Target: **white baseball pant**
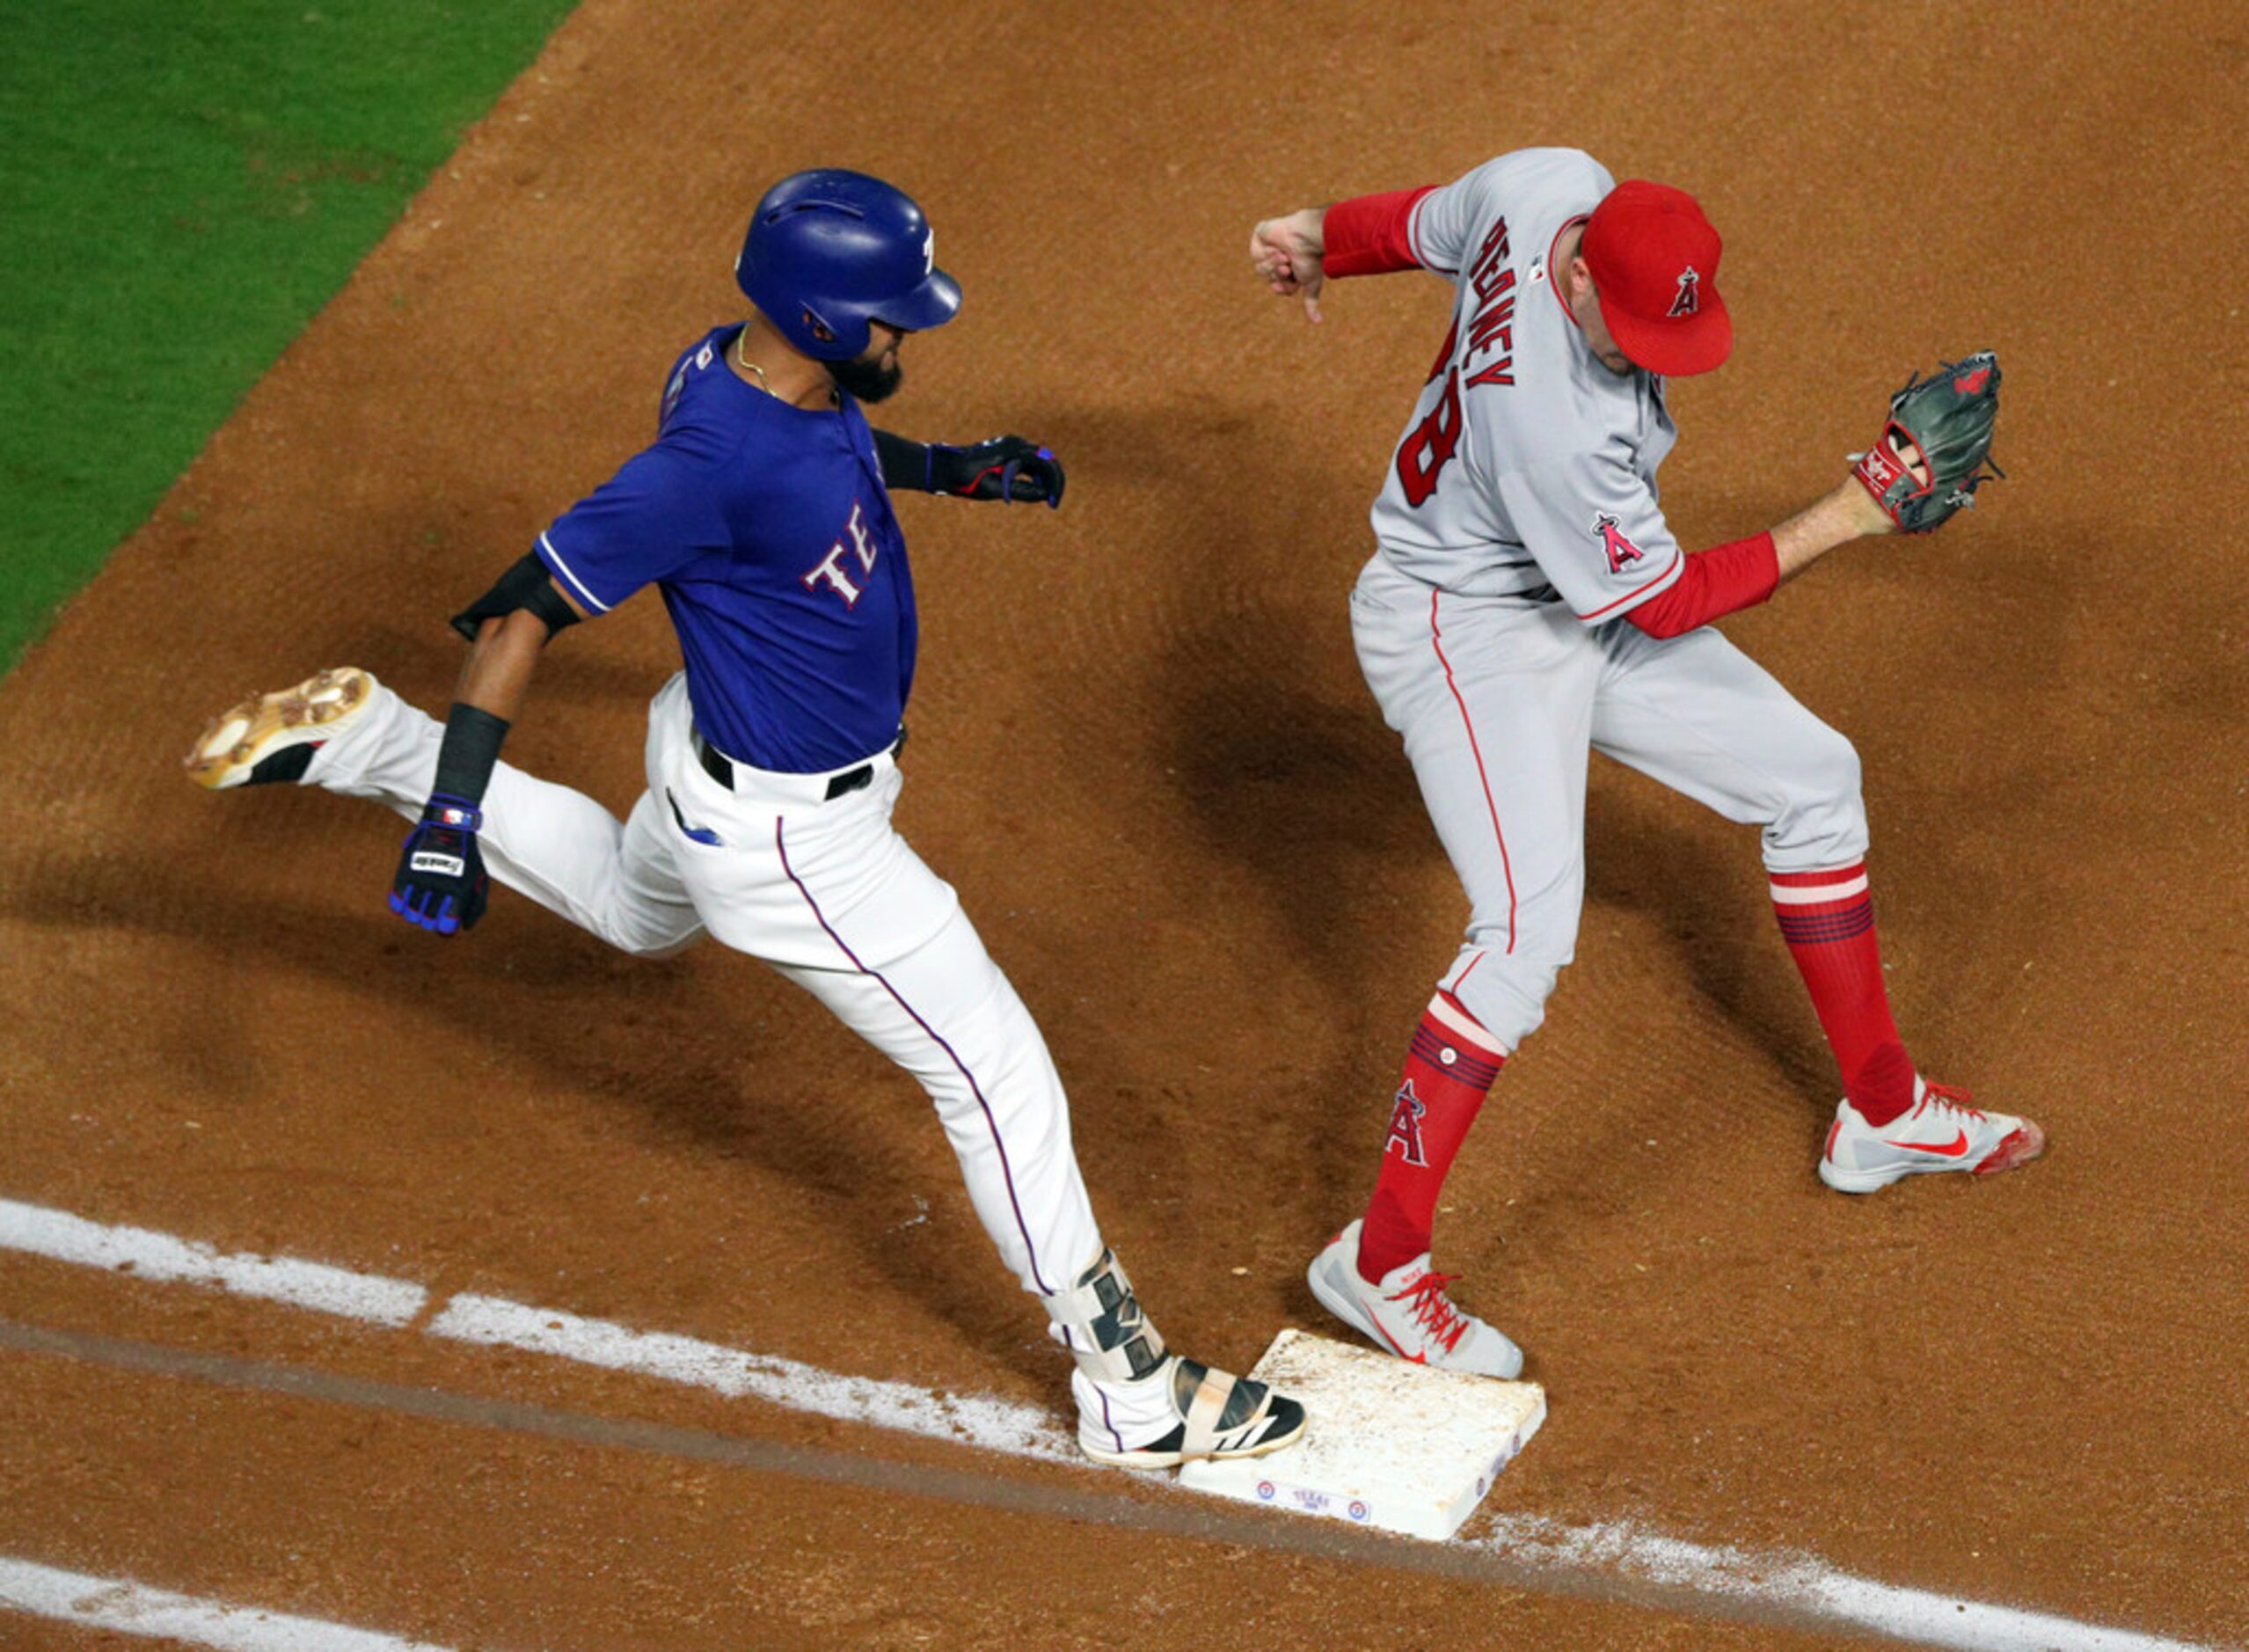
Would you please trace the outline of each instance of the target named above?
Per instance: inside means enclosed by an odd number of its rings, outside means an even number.
[[[1104,1248],[1072,1149],[1065,1092],[1037,1026],[960,908],[956,893],[924,863],[890,824],[902,778],[891,756],[876,757],[872,783],[828,801],[826,776],[774,775],[737,764],[731,791],[706,773],[690,745],[691,713],[683,675],[677,675],[651,700],[646,754],[646,789],[624,824],[586,795],[500,764],[484,798],[483,852],[492,877],[626,952],[659,957],[683,949],[703,933],[772,966],[919,1081],[932,1099],[984,1229],[1026,1290],[1047,1295],[1069,1287]],[[417,820],[433,786],[443,726],[380,686],[361,720],[320,749],[304,778],[334,793],[378,800]]]

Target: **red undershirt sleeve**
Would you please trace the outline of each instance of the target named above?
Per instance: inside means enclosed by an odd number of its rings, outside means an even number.
[[[1325,248],[1322,261],[1323,273],[1331,279],[1422,267],[1411,241],[1410,224],[1413,205],[1435,188],[1434,185],[1341,201],[1326,209],[1323,225]]]
[[[1660,595],[1631,610],[1625,618],[1646,633],[1657,638],[1672,638],[1770,598],[1780,580],[1776,548],[1771,532],[1693,553],[1686,559],[1679,579]]]

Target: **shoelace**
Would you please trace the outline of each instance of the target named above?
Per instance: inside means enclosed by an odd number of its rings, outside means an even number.
[[[1442,1276],[1430,1271],[1422,1274],[1402,1290],[1389,1297],[1391,1301],[1409,1304],[1413,1317],[1448,1354],[1455,1350],[1466,1328],[1466,1322],[1446,1295],[1446,1287],[1461,1276]]]
[[[1970,1105],[1970,1093],[1965,1089],[1924,1081],[1924,1107],[1933,1105],[1940,1109],[1964,1115],[1979,1122],[1987,1118],[1983,1111]]]

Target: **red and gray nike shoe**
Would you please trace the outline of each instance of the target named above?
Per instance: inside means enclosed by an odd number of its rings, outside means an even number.
[[[1454,1305],[1446,1290],[1457,1276],[1433,1273],[1427,1253],[1388,1272],[1377,1284],[1362,1279],[1358,1266],[1361,1223],[1354,1220],[1311,1262],[1306,1278],[1315,1296],[1328,1311],[1380,1347],[1411,1362],[1433,1367],[1510,1379],[1520,1375],[1524,1359],[1519,1348],[1499,1330]]]
[[[1939,1172],[1965,1172],[1980,1175],[2013,1169],[2038,1157],[2046,1146],[2043,1130],[2029,1120],[1971,1107],[1967,1093],[1917,1078],[1913,1108],[1885,1126],[1873,1126],[1846,1100],[1839,1104],[1818,1169],[1821,1179],[1831,1188],[1850,1193],[1869,1193],[1910,1175]]]

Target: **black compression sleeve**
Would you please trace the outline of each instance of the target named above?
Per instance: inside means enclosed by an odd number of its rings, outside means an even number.
[[[887,431],[874,428],[872,433],[886,486],[892,491],[932,491],[929,474],[929,451],[927,446]]]
[[[474,705],[456,701],[450,709],[440,752],[433,794],[457,798],[474,807],[481,803],[511,723]]]

